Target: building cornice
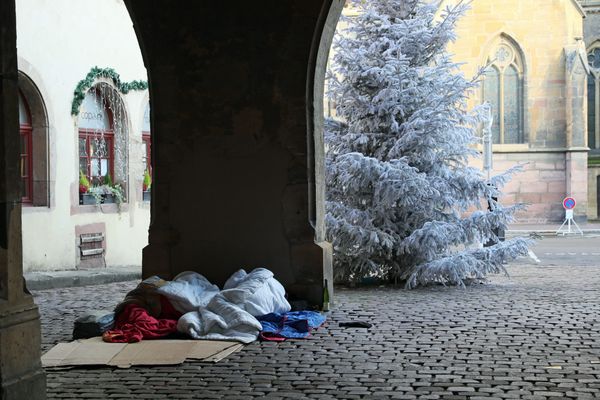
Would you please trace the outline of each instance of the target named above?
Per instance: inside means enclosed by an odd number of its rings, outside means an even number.
[[[580,5],[586,13],[591,14],[593,14],[600,13],[600,0],[578,0]]]
[[[571,3],[575,6],[582,16],[583,17],[585,18],[586,14],[586,12],[582,6],[582,4],[576,0],[571,0]],[[582,1],[584,0],[579,0]]]

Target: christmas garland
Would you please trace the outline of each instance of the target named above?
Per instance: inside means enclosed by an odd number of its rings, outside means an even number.
[[[96,79],[101,78],[106,78],[111,80],[115,86],[122,94],[126,94],[132,90],[145,90],[149,87],[147,81],[136,80],[129,82],[122,82],[118,73],[113,68],[101,68],[94,66],[83,80],[79,81],[75,89],[73,98],[71,114],[77,117],[81,105],[85,97],[86,92],[92,87]]]

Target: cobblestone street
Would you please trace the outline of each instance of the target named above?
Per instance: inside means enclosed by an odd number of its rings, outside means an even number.
[[[193,399],[315,398],[322,399],[392,398],[397,399],[471,399],[488,398],[529,399],[600,398],[600,267],[545,267],[522,265],[510,268],[511,278],[495,277],[489,285],[475,285],[465,290],[439,287],[411,291],[390,289],[340,290],[336,292],[337,305],[324,328],[308,340],[279,343],[254,343],[217,364],[187,362],[179,366],[161,367],[47,369],[48,397],[52,399]],[[111,309],[136,282],[105,285],[34,292],[42,316],[44,352],[57,342],[70,340],[74,318],[89,309]],[[370,329],[340,328],[338,322],[362,319],[375,325]]]

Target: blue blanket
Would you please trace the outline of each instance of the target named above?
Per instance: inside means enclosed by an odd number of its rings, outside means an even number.
[[[310,311],[296,311],[298,312],[278,313],[272,313],[257,317],[262,326],[260,337],[265,340],[274,341],[282,341],[288,338],[305,338],[310,335],[311,330],[318,328],[325,322],[326,318],[321,313]]]

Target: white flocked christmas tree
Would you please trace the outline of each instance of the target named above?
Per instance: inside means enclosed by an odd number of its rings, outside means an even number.
[[[404,281],[409,288],[432,283],[462,285],[466,282],[483,279],[487,274],[506,272],[503,263],[528,252],[528,241],[520,238],[499,242],[495,229],[504,229],[522,205],[504,207],[492,198],[500,197],[499,188],[509,180],[512,170],[487,180],[479,170],[469,165],[469,159],[479,155],[474,146],[479,140],[479,130],[486,117],[485,106],[467,110],[467,96],[478,88],[481,74],[471,79],[465,78],[446,51],[448,43],[455,38],[454,25],[468,7],[461,3],[440,12],[438,3],[413,0],[368,0],[356,2],[357,15],[344,19],[345,28],[336,36],[327,84],[327,95],[337,115],[326,120],[327,204],[327,231],[334,248],[335,270],[338,280],[350,281],[375,276]],[[485,248],[480,245],[485,242],[493,244]]]

